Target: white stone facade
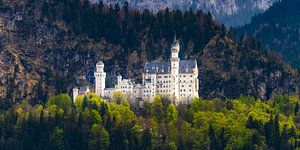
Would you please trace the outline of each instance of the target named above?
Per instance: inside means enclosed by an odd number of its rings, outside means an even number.
[[[198,97],[199,86],[198,75],[198,71],[197,64],[196,60],[180,60],[179,55],[180,47],[179,43],[175,38],[173,43],[171,47],[171,54],[170,61],[164,62],[150,62],[146,63],[144,67],[144,71],[142,75],[142,84],[136,84],[129,79],[123,79],[120,74],[117,78],[117,83],[114,88],[105,88],[105,82],[106,74],[104,71],[104,63],[100,61],[96,65],[96,70],[94,74],[95,78],[95,90],[96,94],[106,98],[112,98],[112,93],[115,91],[120,91],[125,94],[126,97],[131,100],[147,100],[152,101],[156,95],[161,95],[169,97],[175,104],[182,103],[189,103],[194,97]]]

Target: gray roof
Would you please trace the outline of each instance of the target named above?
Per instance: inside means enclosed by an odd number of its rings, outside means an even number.
[[[83,86],[85,87],[80,87],[79,90],[79,95],[83,94],[87,91],[88,87],[89,86]]]
[[[167,74],[171,73],[171,62],[169,61],[167,62],[150,62],[146,63],[144,69],[144,73],[157,74]],[[193,73],[193,69],[195,68],[197,63],[196,60],[181,60],[179,63],[179,72],[182,73]]]

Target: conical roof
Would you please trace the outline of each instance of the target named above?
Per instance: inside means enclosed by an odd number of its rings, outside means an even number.
[[[98,61],[96,65],[103,65],[105,64],[101,61]]]

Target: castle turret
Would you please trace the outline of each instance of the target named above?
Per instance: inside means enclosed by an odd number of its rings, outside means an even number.
[[[74,103],[79,94],[79,89],[78,88],[74,88],[73,91],[73,101]]]
[[[173,60],[174,61],[178,60],[179,62],[179,56],[180,46],[179,42],[176,38],[176,36],[175,34],[174,40],[171,46],[171,62]]]
[[[106,73],[104,71],[104,63],[101,61],[99,61],[96,65],[96,72],[94,73],[95,79],[95,90],[96,94],[102,96],[104,95],[105,83]]]
[[[117,78],[117,84],[119,85],[122,81],[122,75],[118,75]]]
[[[180,61],[179,57],[180,45],[177,39],[175,34],[174,40],[171,47],[171,59],[170,57],[171,65],[171,76],[172,74],[171,83],[171,88],[173,100],[176,104],[178,102],[179,98],[179,61]]]

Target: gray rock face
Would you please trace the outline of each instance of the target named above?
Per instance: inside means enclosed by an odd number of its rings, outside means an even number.
[[[216,37],[209,42],[204,50],[203,54],[199,56],[198,63],[200,66],[200,95],[209,98],[215,98],[228,99],[238,97],[242,94],[247,95],[251,95],[264,100],[275,97],[279,94],[292,94],[298,92],[300,83],[298,72],[290,68],[290,66],[282,64],[278,66],[275,65],[281,64],[276,59],[264,54],[260,54],[255,50],[246,48],[242,50],[229,39],[225,38]],[[245,56],[240,53],[246,53]]]
[[[107,74],[107,81],[111,87],[114,84],[117,73],[122,73],[123,76],[135,79],[140,80],[144,65],[147,60],[147,56],[144,42],[138,48],[130,50],[129,54],[119,45],[108,43],[103,39],[97,42],[83,35],[77,36],[71,33],[65,23],[61,21],[53,22],[48,22],[46,18],[41,18],[38,11],[24,11],[13,6],[0,13],[0,99],[5,99],[16,102],[24,99],[36,103],[48,97],[61,92],[71,92],[72,87],[79,86],[90,85],[94,83],[93,73],[95,65],[100,59],[104,61]],[[299,73],[293,69],[253,49],[239,49],[236,43],[225,37],[217,36],[209,41],[209,42],[203,50],[193,52],[187,46],[184,50],[186,54],[185,59],[197,59],[200,76],[200,95],[204,98],[214,98],[225,99],[236,98],[242,94],[253,95],[258,98],[266,99],[281,93],[291,94],[299,90]],[[157,49],[161,49],[164,56],[168,53],[167,49],[170,44],[162,40],[156,44]],[[159,56],[158,60],[163,58],[163,56]]]
[[[201,10],[206,12],[210,11],[215,18],[223,23],[228,26],[239,26],[249,22],[251,19],[251,17],[258,13],[264,12],[266,10],[275,2],[280,0],[127,0],[131,8],[148,9],[156,12],[163,9],[167,8],[174,9],[187,10],[191,9],[196,10]],[[111,4],[119,3],[120,4],[124,4],[126,0],[103,0],[104,3]],[[96,0],[91,0],[91,2],[99,2]]]

